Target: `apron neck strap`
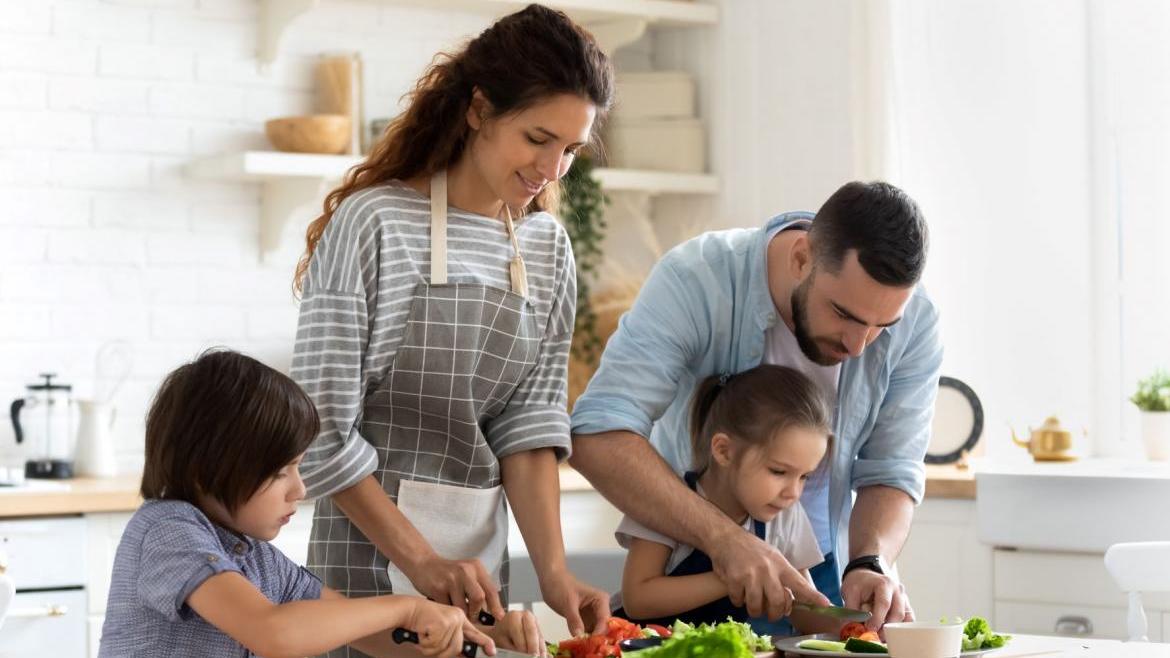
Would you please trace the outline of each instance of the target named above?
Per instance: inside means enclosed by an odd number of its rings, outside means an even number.
[[[447,216],[447,179],[445,170],[440,170],[432,176],[430,184],[431,219],[431,268],[431,285],[445,285],[447,281],[447,243],[446,238]]]
[[[433,174],[430,183],[431,224],[430,236],[431,240],[431,285],[443,285],[447,283],[447,242],[446,238],[447,220],[447,177],[445,169]],[[526,266],[522,258],[510,210],[505,203],[504,208],[504,224],[514,250],[514,256],[509,266],[512,291],[526,298],[528,294],[528,288]]]

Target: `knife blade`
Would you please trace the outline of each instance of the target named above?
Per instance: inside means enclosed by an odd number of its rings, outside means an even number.
[[[793,608],[808,611],[810,613],[842,620],[863,622],[867,620],[872,616],[870,612],[838,606],[820,606],[799,602],[793,602]]]
[[[419,644],[419,634],[404,628],[396,628],[392,633],[393,640],[398,644],[407,643]],[[483,652],[480,646],[466,639],[459,654],[465,658],[487,658],[487,654]],[[536,658],[532,655],[497,647],[495,658]]]

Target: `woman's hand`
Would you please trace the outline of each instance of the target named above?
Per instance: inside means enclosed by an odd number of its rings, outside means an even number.
[[[495,625],[488,628],[487,632],[495,641],[498,646],[543,658],[547,656],[547,647],[537,624],[535,616],[530,611],[508,611],[502,618],[498,618]]]
[[[454,658],[460,654],[465,639],[483,647],[487,655],[495,655],[495,644],[491,637],[473,626],[462,609],[429,601],[413,596],[414,607],[406,623],[406,628],[418,634],[418,650],[425,656],[436,658]]]
[[[571,573],[566,570],[559,570],[540,577],[540,588],[544,602],[566,620],[569,631],[572,636],[577,636],[586,632],[588,625],[589,632],[596,633],[605,631],[605,622],[610,617],[609,594],[580,581]]]
[[[407,575],[416,589],[427,598],[462,609],[468,618],[474,618],[482,610],[486,610],[498,619],[507,613],[501,603],[497,586],[479,559],[449,560],[433,554],[415,565]]]

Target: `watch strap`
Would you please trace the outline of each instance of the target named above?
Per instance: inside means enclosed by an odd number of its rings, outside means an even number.
[[[857,569],[866,569],[884,575],[886,572],[883,566],[881,557],[877,555],[865,555],[852,559],[844,568],[842,574],[842,578],[851,571]]]

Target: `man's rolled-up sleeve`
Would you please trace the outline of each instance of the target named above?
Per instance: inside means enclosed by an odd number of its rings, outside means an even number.
[[[649,438],[654,421],[660,418],[675,397],[680,380],[694,358],[699,344],[710,337],[709,315],[695,305],[705,303],[688,294],[685,283],[676,270],[673,254],[668,254],[652,271],[630,311],[623,316],[615,333],[609,339],[598,369],[583,395],[576,401],[571,418],[572,431],[576,435],[625,430]]]
[[[917,503],[921,502],[925,488],[925,469],[923,461],[929,441],[943,352],[938,330],[938,312],[924,297],[916,301],[926,307],[917,317],[908,346],[894,367],[886,394],[880,405],[877,419],[870,435],[860,450],[852,471],[852,489],[857,490],[868,486],[885,485],[904,491]]]

